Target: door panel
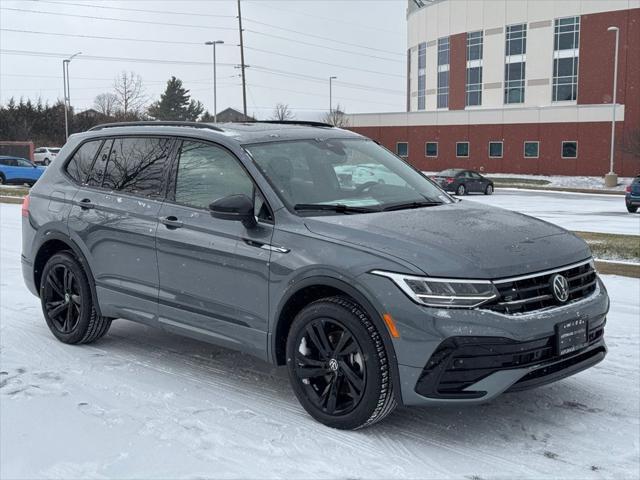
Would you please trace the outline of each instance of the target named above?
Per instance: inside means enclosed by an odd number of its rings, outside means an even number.
[[[175,202],[165,202],[160,211],[160,225],[157,231],[157,250],[159,273],[159,321],[171,328],[178,328],[197,336],[203,336],[220,344],[245,351],[264,358],[266,354],[266,338],[268,322],[268,271],[270,251],[262,246],[270,245],[273,229],[270,223],[261,222],[254,228],[248,229],[240,222],[213,218],[206,207],[218,198],[233,194],[253,195],[254,189],[252,181],[239,162],[231,153],[219,147],[198,142],[185,141],[180,149],[176,173]]]

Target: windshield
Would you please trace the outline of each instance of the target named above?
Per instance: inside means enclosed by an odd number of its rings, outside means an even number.
[[[440,172],[436,174],[436,176],[443,177],[454,177],[459,173],[462,171],[458,169],[449,169]]]
[[[362,139],[331,139],[322,141],[316,140],[302,140],[249,145],[246,149],[288,207],[295,210],[308,212],[318,205],[318,211],[331,211],[327,206],[340,206],[339,212],[363,213],[398,207],[414,208],[452,202],[451,198],[426,178],[390,152],[371,141]]]

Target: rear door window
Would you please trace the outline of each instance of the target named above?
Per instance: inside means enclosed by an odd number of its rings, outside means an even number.
[[[173,142],[171,138],[151,137],[146,138],[134,137],[127,137],[115,139],[108,158],[102,184],[102,188],[149,197],[157,197],[162,195],[164,186],[164,180]]]
[[[66,166],[66,170],[70,177],[79,183],[84,184],[90,172],[94,160],[102,143],[102,140],[95,140],[84,143],[74,154]]]

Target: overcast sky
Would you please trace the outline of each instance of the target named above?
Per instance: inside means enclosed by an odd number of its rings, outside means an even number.
[[[71,103],[78,111],[90,108],[96,95],[111,90],[114,76],[124,70],[141,75],[149,99],[157,99],[170,75],[180,78],[195,97],[212,111],[212,49],[202,44],[208,40],[223,40],[225,44],[217,48],[218,80],[218,110],[231,106],[241,111],[242,99],[238,65],[240,58],[236,0],[0,0],[0,95],[3,105],[11,97],[38,98],[52,102],[63,96],[62,59],[78,51],[83,52],[70,65]],[[242,0],[246,71],[248,112],[266,119],[277,102],[287,103],[299,119],[316,119],[329,108],[328,76],[334,75],[334,107],[339,102],[348,113],[379,111],[403,111],[405,107],[406,69],[406,0],[319,1],[313,0]],[[117,39],[90,38],[86,36],[121,38]]]

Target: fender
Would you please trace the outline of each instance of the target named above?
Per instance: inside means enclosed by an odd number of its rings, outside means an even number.
[[[36,247],[34,251],[39,252],[43,245],[49,241],[56,240],[63,242],[69,246],[83,268],[88,278],[91,292],[94,301],[94,305],[97,315],[101,316],[100,307],[97,300],[97,296],[94,278],[88,261],[82,250],[77,243],[70,238],[70,236],[60,231],[54,230],[47,230],[44,234],[40,235],[34,243]],[[34,284],[35,282],[35,257],[34,259]],[[36,282],[36,287],[39,291],[39,286]]]
[[[269,358],[275,365],[276,361],[276,334],[282,311],[287,302],[297,293],[306,287],[317,286],[331,287],[342,291],[354,299],[366,312],[378,330],[383,341],[390,363],[394,393],[398,404],[402,405],[400,378],[397,360],[394,346],[387,328],[382,319],[382,307],[375,297],[364,292],[355,279],[349,279],[350,283],[334,277],[323,275],[314,275],[295,281],[295,288],[287,291],[287,295],[280,300],[274,315],[271,328],[269,332]]]

